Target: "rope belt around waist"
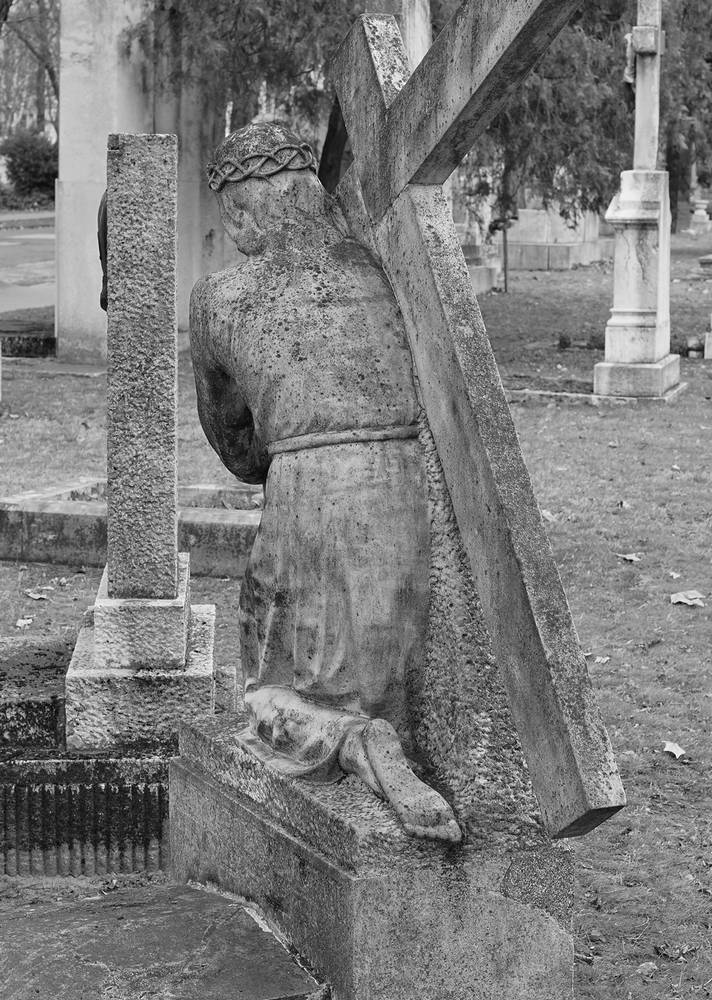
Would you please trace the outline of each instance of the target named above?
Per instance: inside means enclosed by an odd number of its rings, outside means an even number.
[[[308,434],[277,440],[268,445],[268,455],[273,456],[284,453],[341,444],[414,438],[418,436],[418,428],[417,424],[375,428],[360,428],[338,431]]]

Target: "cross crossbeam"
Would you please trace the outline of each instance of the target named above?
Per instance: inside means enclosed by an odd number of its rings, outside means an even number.
[[[353,145],[368,144],[369,156],[356,161],[366,205],[372,220],[377,222],[407,183],[442,184],[455,169],[519,83],[525,77],[580,4],[581,0],[482,0],[464,3],[445,27],[412,75],[403,78],[391,59],[393,27],[380,17],[364,17],[359,31],[350,33],[336,62],[336,77],[353,110],[348,131]],[[359,74],[366,68],[364,44],[376,64],[373,68],[385,86],[382,103],[362,105],[356,94],[367,89]]]
[[[335,84],[356,159],[337,192],[355,231],[377,250],[403,314],[422,396],[500,670],[546,826],[554,836],[573,836],[595,827],[626,803],[623,789],[541,518],[452,218],[440,186],[504,100],[511,84],[509,72],[520,80],[578,4],[578,0],[519,0],[506,4],[485,0],[467,0],[411,78],[395,18],[368,14],[358,20],[340,50],[334,68]]]

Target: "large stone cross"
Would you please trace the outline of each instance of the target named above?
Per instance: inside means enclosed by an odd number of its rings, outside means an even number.
[[[337,191],[353,227],[378,253],[404,316],[422,397],[513,714],[545,823],[554,837],[584,834],[622,806],[625,796],[541,518],[464,259],[441,186],[503,104],[577,8],[582,0],[465,0],[412,75],[394,17],[364,14],[356,23],[335,58],[334,80],[356,160]]]

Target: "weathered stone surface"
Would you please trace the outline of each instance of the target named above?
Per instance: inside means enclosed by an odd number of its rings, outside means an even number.
[[[371,218],[377,222],[408,183],[441,184],[445,182],[504,103],[580,5],[582,0],[514,0],[505,5],[493,0],[468,0],[458,10],[410,77],[401,75],[399,59],[392,56],[404,47],[395,19],[376,15],[362,17],[357,28],[348,35],[338,55],[334,75],[344,112],[348,108],[347,127],[353,144],[369,153],[355,163]],[[376,87],[381,87],[382,101],[373,99]]]
[[[496,663],[482,609],[430,429],[424,416],[421,420],[420,441],[426,456],[430,522],[429,600],[426,657],[420,670],[410,672],[407,679],[409,718],[415,756],[437,775],[437,785],[445,791],[467,836],[480,843],[497,844],[516,828],[531,836],[540,836],[540,817],[501,676]]]
[[[214,705],[213,655],[215,606],[192,606],[186,663],[183,669],[128,669],[105,667],[95,654],[95,627],[85,626],[80,632],[66,679],[66,731],[68,748],[90,750],[120,746],[175,746],[179,721],[195,719],[211,713]]]
[[[108,595],[113,598],[175,598],[177,594],[176,435],[177,376],[176,324],[176,288],[177,138],[169,135],[110,135],[108,146],[107,175],[108,191],[108,367],[107,394],[108,538]]]
[[[376,229],[376,244],[405,320],[422,398],[436,445],[492,643],[546,825],[557,836],[586,832],[619,808],[625,801],[621,783],[521,454],[496,367],[447,205],[439,187],[412,186],[401,193]],[[377,140],[377,123],[409,75],[405,55],[390,18],[362,17],[341,49],[336,72],[336,84],[361,175],[363,199],[378,200],[379,175],[366,170]],[[350,219],[357,213],[359,200],[352,181],[347,181],[345,203]]]
[[[469,1000],[572,1000],[572,942],[569,930],[572,898],[571,854],[564,848],[547,845],[536,831],[530,843],[512,831],[495,844],[448,848],[407,837],[386,808],[352,777],[336,785],[311,785],[281,776],[246,752],[229,728],[213,724],[181,730],[181,759],[171,763],[171,852],[174,875],[182,879],[208,879],[256,901],[287,941],[331,984],[335,1000]]]
[[[130,879],[118,879],[111,893],[101,881],[80,883],[68,891],[62,885],[45,889],[35,883],[29,891],[21,884],[1,903],[0,922],[3,926],[3,947],[0,951],[0,969],[4,1000],[24,1000],[31,996],[59,1000],[94,1000],[101,997],[131,1000],[164,997],[192,1000],[307,1000],[318,989],[313,979],[294,962],[283,947],[250,916],[239,902],[200,889],[151,883],[143,886]]]
[[[178,560],[178,581],[177,596],[172,599],[112,598],[107,595],[107,571],[102,575],[93,611],[94,634],[93,669],[103,672],[108,669],[135,669],[183,670],[186,663],[188,635],[191,612],[190,599],[190,567],[188,553],[180,553]]]
[[[27,746],[57,748],[64,739],[64,676],[71,657],[76,635],[71,634],[56,638],[32,640],[25,638],[0,638],[0,747],[22,747]]]

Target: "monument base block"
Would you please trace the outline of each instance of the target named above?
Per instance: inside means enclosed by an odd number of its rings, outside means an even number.
[[[407,837],[391,810],[353,777],[328,785],[287,778],[254,756],[242,740],[234,719],[229,723],[213,720],[180,727],[180,757],[170,764],[170,845],[173,873],[179,880],[208,881],[257,903],[271,923],[319,977],[330,983],[334,1000],[546,1000],[571,1000],[573,993],[573,948],[570,926],[573,889],[572,855],[564,845],[545,842],[530,830],[506,831],[495,844],[471,834],[471,842],[453,847]]]
[[[600,362],[594,366],[594,394],[605,396],[634,397],[663,397],[678,385],[680,378],[680,359],[678,355],[670,354],[655,363],[628,363]]]
[[[75,750],[97,750],[120,747],[150,747],[175,745],[179,722],[212,713],[215,699],[214,656],[215,607],[211,605],[193,605],[191,609],[186,663],[183,669],[134,669],[106,666],[95,643],[95,628],[93,624],[85,625],[80,631],[65,680],[66,734],[67,748]]]

